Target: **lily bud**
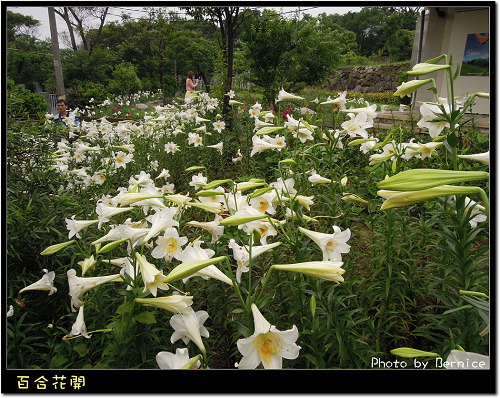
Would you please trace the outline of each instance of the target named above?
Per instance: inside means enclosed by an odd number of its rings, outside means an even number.
[[[164,283],[171,283],[188,277],[208,266],[225,260],[228,257],[222,256],[218,257],[212,258],[205,260],[198,260],[186,262],[179,265],[174,268],[163,280]]]
[[[250,181],[246,182],[239,183],[236,185],[236,189],[243,192],[244,191],[252,188],[256,188],[267,184],[264,182],[253,182]]]
[[[454,195],[471,195],[480,193],[480,188],[476,187],[469,187],[446,185],[415,191],[399,191],[381,190],[376,193],[381,196],[387,199],[381,206],[381,211],[389,208],[405,206],[432,199],[439,197]]]
[[[343,262],[323,261],[317,261],[315,262],[307,262],[291,264],[284,264],[272,265],[271,268],[286,271],[299,272],[314,277],[339,283],[345,281],[341,275],[346,271],[342,268]]]
[[[449,65],[439,65],[427,63],[419,63],[414,66],[410,71],[406,72],[407,75],[414,76],[418,76],[427,74],[446,69],[450,69],[452,67]]]
[[[248,195],[248,198],[251,198],[258,197],[270,191],[276,189],[273,187],[263,187],[265,188],[258,189]]]
[[[129,205],[139,201],[155,198],[163,198],[163,195],[146,194],[140,193],[125,193],[118,201],[119,204],[125,205]]]
[[[112,250],[116,247],[120,245],[120,244],[129,240],[131,238],[125,238],[120,240],[112,242],[96,250],[96,254],[102,254],[108,252]]]
[[[391,350],[391,354],[406,358],[423,357],[431,357],[436,358],[440,356],[438,355],[440,354],[431,352],[423,351],[406,347],[403,347]]]
[[[293,166],[297,164],[295,160],[291,159],[284,159],[279,162],[279,164],[283,164]]]
[[[363,199],[357,195],[353,194],[348,194],[341,198],[343,200],[351,202],[357,202],[361,203],[368,204],[369,202]]]
[[[135,298],[134,301],[143,304],[147,306],[152,306],[164,309],[173,313],[183,313],[187,311],[188,307],[192,305],[193,301],[193,296],[178,295],[174,295],[161,297],[149,298]]]
[[[48,247],[39,254],[43,255],[50,255],[55,253],[67,246],[68,246],[76,242],[75,240],[72,240],[70,241],[58,244],[52,245]]]
[[[219,222],[220,225],[224,225],[235,226],[245,224],[254,221],[260,220],[268,217],[265,213],[260,215],[234,215],[221,220]]]
[[[207,168],[204,166],[193,166],[188,168],[184,171],[195,171],[205,169]]]
[[[416,191],[440,186],[448,184],[458,183],[472,181],[488,180],[489,176],[489,172],[477,171],[457,171],[433,169],[411,169],[397,174],[378,183],[377,187],[384,190],[407,191]]]
[[[233,181],[230,179],[225,179],[223,180],[216,180],[212,181],[204,186],[202,189],[205,190],[212,190],[210,189],[216,188],[225,183]],[[217,193],[220,194],[220,192]]]
[[[188,205],[193,207],[197,207],[209,212],[216,214],[221,214],[224,210],[223,206],[221,203],[217,202],[189,202]],[[217,193],[220,194],[220,192]]]
[[[434,79],[430,78],[431,79],[421,80],[413,80],[406,82],[402,83],[401,85],[397,87],[397,91],[392,95],[396,96],[400,96],[402,99],[405,95],[410,97],[412,93],[416,91],[423,86],[432,81],[434,81]]]
[[[285,129],[285,127],[271,126],[265,126],[257,131],[255,134],[256,135],[260,135],[273,133],[279,130],[281,130]]]

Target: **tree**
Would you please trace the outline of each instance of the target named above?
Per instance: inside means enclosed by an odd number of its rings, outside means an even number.
[[[110,91],[116,95],[125,95],[129,97],[140,90],[142,87],[142,82],[137,76],[135,68],[131,63],[121,62],[115,69],[113,73],[113,79],[109,83],[109,87]]]
[[[89,52],[90,56],[98,43],[105,22],[109,7],[58,7],[53,10],[66,22],[71,45],[74,51],[79,50],[75,36],[75,31],[77,32],[82,43],[83,49]],[[99,20],[99,26],[92,37],[92,39],[88,37],[88,31],[90,27],[86,26],[89,19],[92,20]]]
[[[54,70],[53,68],[51,46],[50,41],[40,41],[33,36],[36,32],[37,28],[40,24],[38,20],[33,19],[32,17],[7,11],[7,39],[8,43],[7,58],[7,74],[17,84],[23,84],[32,91],[34,82],[44,83],[48,77],[53,75]]]
[[[189,70],[194,71],[196,75],[200,75],[205,83],[207,92],[210,92],[210,81],[215,68],[217,54],[219,50],[214,42],[206,39],[200,34],[191,30],[181,30],[172,34],[167,47],[166,54],[170,60],[176,59],[177,72],[186,77]]]
[[[124,19],[121,24],[114,22],[107,24],[102,31],[99,48],[113,52],[120,59],[134,64],[137,68],[137,74],[142,80],[147,89],[159,88],[163,87],[163,79],[165,75],[173,77],[173,58],[170,58],[169,45],[171,41],[171,36],[178,28],[175,23],[170,23],[170,16],[150,9],[148,16],[135,20]]]
[[[264,100],[269,104],[274,107],[274,100],[281,85],[282,85],[285,72],[288,69],[290,58],[286,56],[294,47],[292,37],[292,32],[293,26],[291,22],[283,18],[277,13],[271,10],[264,10],[261,16],[254,17],[246,28],[242,33],[241,40],[244,54],[247,59],[251,74],[250,81],[264,88]]]
[[[287,79],[294,82],[303,82],[309,85],[314,85],[329,71],[337,66],[340,61],[340,53],[345,47],[336,31],[332,32],[329,28],[321,24],[320,20],[315,19],[307,22],[297,21],[298,29],[294,42],[295,47],[291,56],[292,61]]]
[[[242,33],[241,40],[243,49],[251,74],[250,81],[264,88],[264,100],[274,108],[278,90],[287,83],[295,83],[316,84],[321,77],[332,68],[336,66],[340,60],[340,44],[336,33],[323,25],[318,19],[306,20],[288,20],[272,10],[264,10],[261,16],[255,16]]]
[[[192,16],[197,20],[202,20],[206,18],[210,21],[217,32],[218,43],[221,50],[223,63],[225,68],[223,80],[224,93],[228,93],[231,90],[233,77],[234,49],[234,38],[237,31],[245,19],[247,14],[247,9],[240,10],[240,7],[180,7],[186,10],[188,14]],[[223,116],[228,115],[231,109],[229,102],[229,96],[224,95],[223,110]]]
[[[357,42],[357,50],[360,55],[368,57],[383,51],[387,42],[396,31],[401,29],[410,30],[415,30],[416,22],[418,15],[418,7],[364,7],[360,12],[351,12],[341,15],[335,14],[332,19],[334,23],[346,29],[355,33]]]
[[[21,36],[35,36],[37,29],[41,24],[38,20],[32,18],[32,17],[17,13],[7,10],[7,42],[12,42],[16,40]]]

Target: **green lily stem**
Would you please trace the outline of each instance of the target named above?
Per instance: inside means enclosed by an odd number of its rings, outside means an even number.
[[[259,301],[261,296],[265,289],[270,278],[271,273],[273,269],[273,266],[271,266],[266,274],[265,273],[264,279],[261,286],[261,290],[255,302],[257,302]]]
[[[228,258],[226,256],[225,260],[226,266],[227,264],[228,272],[229,276],[232,281],[234,287],[237,295],[243,307],[246,308],[246,304],[245,301],[242,296],[237,281],[236,281],[233,273],[231,267],[231,265]]]

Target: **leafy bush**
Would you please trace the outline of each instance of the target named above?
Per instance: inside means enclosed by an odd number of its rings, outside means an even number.
[[[113,78],[109,82],[109,89],[113,94],[118,95],[130,96],[134,93],[141,90],[142,86],[141,80],[137,77],[136,68],[132,64],[125,62],[120,63],[122,64],[117,65],[113,72]]]
[[[20,113],[40,115],[47,113],[48,109],[48,103],[44,99],[43,95],[36,93],[32,93],[32,92],[14,84],[12,79],[8,78],[7,89],[8,89],[7,94],[8,101],[11,106],[11,110],[15,109],[16,113]]]

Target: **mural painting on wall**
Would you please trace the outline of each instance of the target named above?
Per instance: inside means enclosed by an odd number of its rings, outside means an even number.
[[[472,34],[468,34],[466,42],[463,60],[460,75],[463,76],[489,76],[489,33],[476,33]]]

